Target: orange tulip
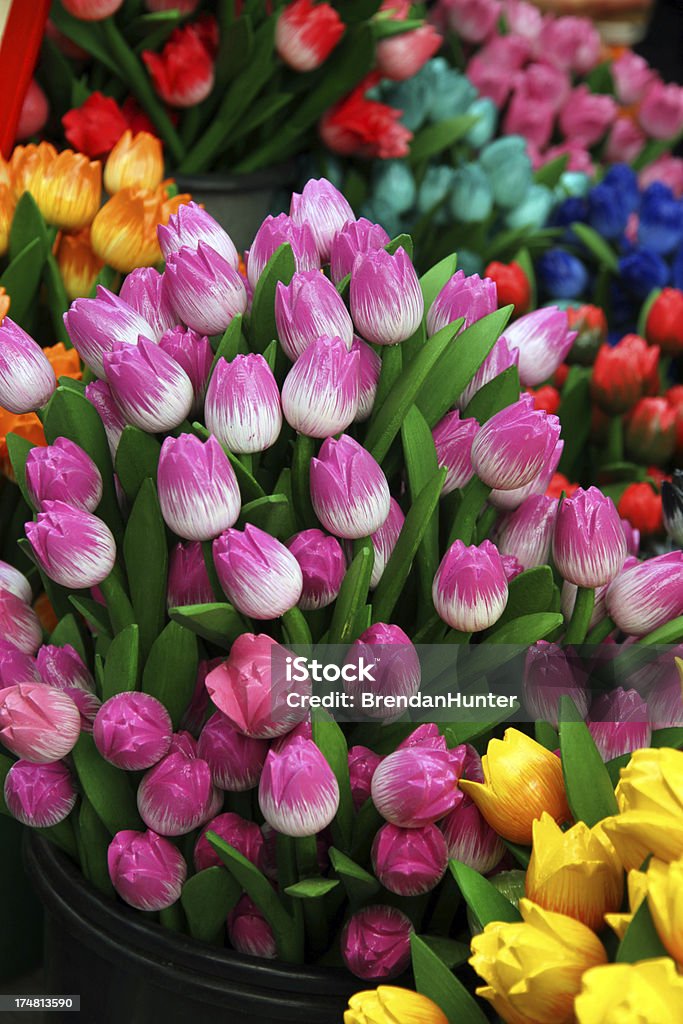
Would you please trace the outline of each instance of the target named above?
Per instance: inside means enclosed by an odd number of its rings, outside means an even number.
[[[40,172],[32,174],[28,187],[46,221],[62,230],[78,231],[91,223],[100,206],[102,185],[101,165],[99,161],[90,161],[85,155],[65,149]]]
[[[13,177],[10,165],[0,154],[0,184],[12,188],[13,186]]]
[[[8,313],[10,308],[10,297],[7,293],[4,287],[0,286],[0,325]]]
[[[163,153],[161,141],[149,132],[139,132],[134,136],[131,130],[126,130],[121,136],[107,158],[104,169],[104,186],[111,195],[125,188],[156,189],[162,181],[163,173]]]
[[[160,223],[166,225],[173,214],[177,213],[179,207],[186,204],[192,200],[192,195],[185,193],[177,193],[165,199],[161,202],[161,208]],[[170,181],[162,184],[162,188],[166,197],[167,194],[166,185],[175,183]]]
[[[92,248],[89,228],[85,228],[77,234],[63,234],[59,242],[56,255],[61,276],[69,299],[73,300],[79,297],[87,297],[92,290],[98,275],[105,263],[97,257]]]
[[[52,605],[46,593],[41,593],[36,600],[33,606],[43,629],[47,634],[51,634],[56,628],[59,621]]]
[[[13,433],[25,439],[34,445],[45,446],[46,442],[41,422],[34,413],[20,414],[14,414],[0,407],[0,472],[11,480],[15,480],[7,446],[7,435]]]
[[[9,166],[13,182],[14,192],[17,199],[26,191],[32,192],[32,183],[46,173],[47,169],[57,158],[57,150],[49,143],[43,142],[38,145],[16,146],[12,154]]]
[[[15,198],[12,190],[10,186],[6,184],[0,184],[0,257],[6,255],[9,244],[9,238],[15,207]]]
[[[138,189],[122,188],[98,212],[92,224],[91,239],[93,250],[100,259],[122,273],[128,273],[137,267],[153,265],[160,262],[162,257],[155,230],[162,215],[162,198],[160,192]]]
[[[63,342],[50,347],[43,348],[44,353],[51,364],[57,378],[64,377],[68,377],[79,381],[82,377],[82,369],[79,355],[74,348],[67,349]]]

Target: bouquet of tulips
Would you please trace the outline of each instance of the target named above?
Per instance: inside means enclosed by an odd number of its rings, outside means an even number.
[[[37,412],[48,446],[8,437],[14,473],[32,513],[23,544],[58,618],[46,637],[31,609],[31,583],[10,566],[0,566],[0,732],[5,810],[58,843],[97,889],[200,939],[229,943],[239,954],[345,966],[364,981],[394,979],[413,965],[416,985],[454,1021],[483,1019],[475,998],[451,970],[467,959],[470,932],[493,920],[518,920],[510,899],[483,876],[503,870],[509,856],[526,865],[539,821],[547,848],[562,848],[565,821],[593,849],[588,827],[617,810],[608,774],[680,716],[680,689],[654,705],[673,664],[666,646],[683,642],[682,551],[639,561],[637,535],[622,523],[613,501],[593,486],[561,501],[547,493],[563,449],[559,420],[521,390],[552,377],[575,340],[564,310],[531,311],[508,325],[511,307],[500,308],[494,281],[465,276],[451,256],[417,278],[408,235],[390,240],[381,227],[356,216],[343,196],[322,179],[292,197],[289,214],[265,218],[242,265],[229,235],[194,203],[182,205],[157,232],[166,267],[133,270],[117,297],[100,286],[95,297],[77,299],[64,317],[69,336],[87,368],[82,382],[56,376],[39,346],[7,316],[0,328],[0,401],[17,413]],[[590,919],[565,938],[539,881],[523,905],[533,946],[542,940],[564,992],[566,948],[586,966],[603,962],[591,887]],[[430,723],[430,710],[451,702],[484,711]],[[537,719],[536,738],[514,727],[484,746],[516,708],[522,722]],[[606,889],[591,868],[598,905],[617,912],[616,881]],[[475,959],[489,986],[482,994],[505,1014],[500,986]],[[513,659],[522,657],[524,693],[509,695]],[[614,659],[594,643],[610,635]],[[469,926],[455,884],[474,914]],[[587,683],[605,677],[605,693]]]

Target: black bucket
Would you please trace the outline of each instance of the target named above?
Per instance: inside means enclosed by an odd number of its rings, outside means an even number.
[[[224,1020],[234,1024],[276,1024],[296,1021],[300,1024],[340,1024],[349,995],[366,986],[342,970],[291,966],[249,957],[172,932],[146,920],[139,912],[104,897],[85,881],[74,864],[46,840],[31,834],[26,847],[26,867],[46,911],[45,950],[45,996],[80,995],[81,1013],[52,1011],[44,1017],[51,1024],[184,1024],[215,1024]]]

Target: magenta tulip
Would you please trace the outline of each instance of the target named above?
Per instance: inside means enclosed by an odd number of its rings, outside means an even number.
[[[137,344],[139,336],[147,338],[154,336],[154,330],[139,313],[120,298],[102,286],[98,286],[95,299],[79,298],[73,302],[68,312],[64,314],[64,321],[71,341],[81,358],[98,377],[105,376],[103,359],[105,354],[111,352],[115,343]]]
[[[424,311],[424,301],[414,266],[403,248],[398,248],[393,255],[381,249],[357,255],[352,268],[350,291],[350,307],[354,325],[361,336],[370,342],[382,345],[398,344],[412,336],[421,324]]]
[[[141,332],[158,343],[164,334],[177,325],[177,319],[172,308],[166,291],[163,286],[163,277],[154,267],[139,267],[131,272],[125,279],[120,290],[120,298],[132,308],[144,320],[151,330]],[[163,225],[159,225],[158,231],[168,231]]]
[[[357,350],[349,350],[341,338],[323,336],[314,341],[297,360],[285,379],[282,389],[282,408],[286,420],[296,431],[310,437],[325,438],[344,431],[354,420],[358,410],[360,377],[359,366],[359,354]]]
[[[202,242],[214,250],[234,269],[238,268],[239,258],[236,248],[229,235],[209,213],[193,201],[180,206],[176,212],[170,217],[167,225],[160,224],[157,229],[158,240],[165,259],[167,260],[184,247],[195,250]]]
[[[232,812],[227,812],[214,817],[203,827],[194,849],[194,862],[196,871],[201,871],[212,866],[222,866],[223,862],[207,838],[205,833],[213,832],[236,850],[257,867],[262,868],[265,852],[265,841],[260,828],[255,822],[249,821]]]
[[[174,533],[185,540],[204,541],[212,540],[235,523],[240,513],[241,499],[235,473],[219,442],[212,436],[204,443],[194,435],[182,434],[178,438],[167,437],[162,445],[158,468],[157,481],[161,512],[165,522]]]
[[[176,427],[188,416],[194,400],[193,385],[186,373],[175,360],[157,345],[142,336],[136,345],[115,342],[110,352],[104,354],[103,360],[106,376],[114,398],[128,422],[149,433],[163,433]]]
[[[137,801],[140,816],[147,827],[164,836],[179,836],[191,831],[206,821],[213,811],[216,797],[208,764],[200,758],[192,758],[178,752],[166,756],[145,774],[138,788]]]
[[[353,340],[353,325],[343,300],[334,285],[319,270],[296,272],[288,285],[278,281],[275,299],[275,318],[279,340],[287,356],[293,361],[299,358],[310,345],[322,336],[340,337],[349,350]]]
[[[338,540],[318,529],[308,529],[297,534],[287,542],[287,547],[296,559],[302,572],[303,584],[299,607],[306,610],[326,607],[335,600],[339,592],[346,570],[346,562],[342,548]]]
[[[255,787],[258,783],[268,750],[268,744],[264,739],[252,738],[237,730],[223,713],[218,711],[211,716],[203,727],[199,737],[197,755],[209,765],[214,785],[221,789],[233,792],[247,791]]]
[[[57,385],[54,370],[39,345],[6,315],[0,323],[0,406],[15,414],[24,414],[39,409],[47,403]]]
[[[337,780],[324,756],[313,741],[298,736],[277,750],[271,749],[267,755],[258,790],[260,809],[267,823],[278,832],[291,837],[313,836],[327,827],[335,817],[339,804],[339,789]]]
[[[479,429],[479,422],[473,418],[462,418],[458,410],[453,410],[437,423],[432,432],[439,467],[446,467],[447,473],[442,492],[443,496],[464,487],[474,475],[471,459],[472,443]]]
[[[65,693],[42,684],[25,683],[12,686],[0,691],[0,742],[18,757],[32,763],[43,764],[60,760],[73,750],[81,730],[80,714],[72,699]]]
[[[462,318],[464,329],[483,317],[493,312],[498,308],[496,283],[488,278],[481,279],[477,273],[467,277],[464,271],[460,270],[452,275],[436,296],[427,313],[427,336],[432,336],[444,327]]]
[[[341,951],[345,965],[354,975],[365,980],[387,980],[401,975],[407,968],[410,962],[410,938],[414,928],[411,921],[402,911],[390,906],[372,905],[355,912],[344,927],[341,938]]]
[[[418,828],[402,828],[388,822],[380,828],[375,837],[371,853],[374,873],[386,890],[401,896],[416,896],[425,894],[436,887],[445,873],[448,861],[448,850],[443,834],[435,825],[431,824]]]
[[[12,765],[6,776],[4,786],[4,797],[7,807],[12,815],[23,824],[36,828],[46,828],[57,824],[67,818],[76,803],[77,794],[70,771],[62,761],[38,764],[19,759]]]
[[[244,313],[247,307],[247,295],[244,283],[236,268],[207,243],[200,241],[196,248],[184,247],[168,256],[164,278],[164,290],[178,320],[201,335],[215,335],[223,332],[236,315]]]
[[[497,547],[487,540],[478,545],[467,546],[458,539],[448,549],[434,577],[432,595],[435,609],[440,617],[452,628],[464,632],[478,632],[492,626],[502,615],[508,601],[508,586],[503,564]]]
[[[607,612],[621,630],[627,634],[639,636],[644,635],[662,626],[669,621],[683,614],[683,587],[680,574],[683,569],[683,552],[678,550],[624,566],[608,587],[605,599]]]
[[[355,216],[351,207],[341,192],[326,179],[322,178],[308,180],[300,194],[293,192],[290,205],[290,215],[294,223],[301,226],[307,225],[311,229],[321,264],[329,262],[332,243],[336,234],[346,223],[355,221]]]
[[[390,510],[390,495],[387,481],[381,468],[368,451],[348,435],[342,435],[339,439],[327,438],[321,447],[317,458],[312,458],[310,469],[311,497],[314,510],[321,524],[331,533],[346,539],[354,539],[368,536],[376,532],[386,520]]]
[[[464,796],[458,787],[458,781],[462,773],[465,753],[463,746],[450,750],[442,750],[420,746],[399,748],[385,758],[374,773],[371,790],[372,798],[379,813],[388,821],[404,828],[418,828],[435,822],[446,815]]]
[[[45,501],[59,500],[75,508],[94,513],[102,497],[102,478],[94,462],[84,450],[66,437],[58,437],[53,444],[46,447],[35,447],[30,450],[25,462],[26,484],[30,499],[35,508],[40,511]]]
[[[481,480],[490,487],[505,490],[513,490],[530,483],[544,468],[559,438],[560,430],[559,418],[534,408],[531,395],[525,395],[518,401],[495,414],[482,426],[473,441],[471,454],[474,470]]]
[[[237,355],[230,363],[223,359],[219,360],[211,377],[207,391],[205,405],[205,419],[207,427],[230,452],[245,454],[263,451],[275,443],[280,433],[282,422],[280,395],[276,380],[266,360],[261,354]]]
[[[125,902],[139,910],[158,911],[171,906],[179,900],[187,874],[187,865],[179,850],[168,840],[150,830],[143,833],[132,830],[124,830],[116,833],[109,846],[107,856],[109,875],[116,892]]]
[[[301,569],[296,559],[281,542],[257,527],[247,523],[244,530],[228,529],[213,542],[213,556],[217,574],[226,595],[237,610],[248,616],[261,620],[277,618],[296,605],[301,597],[303,582]]]
[[[131,771],[148,769],[159,762],[168,753],[173,728],[169,713],[161,702],[149,694],[133,691],[116,694],[103,703],[94,721],[93,738],[102,757],[119,768]]]
[[[349,221],[338,230],[333,239],[330,248],[330,272],[332,280],[335,284],[339,284],[345,277],[351,273],[356,256],[383,249],[390,241],[389,236],[381,225],[373,223],[364,218]]]
[[[35,522],[27,522],[25,526],[26,534],[38,562],[47,576],[62,586],[72,589],[84,589],[99,585],[112,571],[116,557],[116,545],[111,532],[104,522],[92,514],[75,509],[59,501],[44,502],[44,510],[38,514]]]
[[[553,557],[557,568],[564,579],[581,587],[592,588],[607,584],[616,577],[623,565],[627,554],[625,538],[618,513],[613,502],[597,488],[592,486],[586,490],[578,489],[571,497],[564,500],[558,510],[553,543]]]

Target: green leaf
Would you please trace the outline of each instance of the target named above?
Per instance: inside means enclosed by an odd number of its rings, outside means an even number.
[[[438,935],[421,935],[420,938],[429,948],[448,968],[452,969],[466,962],[470,955],[470,946],[468,944]]]
[[[343,644],[355,639],[353,632],[354,621],[357,614],[364,605],[369,588],[374,560],[374,550],[370,539],[366,538],[355,555],[345,574],[334,608],[333,616],[328,635],[328,644]]]
[[[111,626],[107,612],[103,606],[91,599],[82,597],[76,597],[72,595],[69,599],[71,604],[84,619],[95,634],[104,635],[111,635]]]
[[[517,618],[533,614],[547,612],[551,610],[555,587],[552,571],[549,565],[542,565],[527,570],[521,573],[510,582],[508,588],[508,602],[502,616],[495,625],[498,627]]]
[[[314,741],[330,766],[338,784],[340,796],[339,806],[332,827],[334,843],[346,850],[350,847],[353,827],[354,809],[350,781],[348,761],[348,748],[345,736],[340,726],[327,712],[317,709],[312,712],[311,718]]]
[[[413,933],[410,938],[413,969],[417,991],[429,998],[439,1006],[452,1024],[487,1024],[487,1018],[475,999],[449,968],[426,943],[423,939]]]
[[[376,895],[380,889],[380,885],[375,877],[346,855],[333,846],[328,852],[332,866],[345,888],[352,907],[358,907]]]
[[[107,855],[111,837],[107,829],[87,797],[82,796],[78,818],[77,841],[82,870],[87,880],[106,896],[114,896],[114,888],[110,879],[107,862]]]
[[[594,255],[600,265],[616,274],[619,270],[619,264],[617,255],[609,244],[600,234],[588,225],[580,222],[573,222],[570,229],[590,252]]]
[[[634,963],[645,960],[669,956],[668,952],[661,942],[652,918],[647,899],[644,899],[633,917],[616,952],[616,963]]]
[[[477,116],[464,114],[453,118],[429,124],[416,133],[411,143],[409,159],[412,164],[431,158],[449,148],[466,134],[477,121]]]
[[[517,401],[521,391],[518,370],[516,366],[512,366],[493,379],[487,382],[471,399],[463,413],[464,417],[475,418],[481,425],[498,412]]]
[[[6,437],[6,443],[16,482],[27,505],[32,509],[32,505],[26,484],[25,464],[29,453],[36,446],[24,438],[13,433],[9,433]]]
[[[10,297],[12,318],[16,322],[23,325],[27,316],[31,310],[40,284],[45,257],[45,252],[40,238],[35,238],[12,260],[0,277],[0,286],[4,287]]]
[[[139,667],[139,629],[137,624],[132,624],[121,631],[112,641],[107,651],[104,667],[102,694],[102,699],[106,700],[118,693],[135,690],[137,686]]]
[[[289,896],[299,899],[316,899],[324,896],[338,886],[340,881],[321,877],[310,877],[286,887],[284,891]]]
[[[413,241],[411,236],[405,233],[401,233],[390,240],[390,242],[384,247],[387,252],[393,255],[399,248],[403,248],[409,257],[412,259],[413,255]]]
[[[231,874],[221,866],[214,865],[199,872],[187,880],[183,887],[180,900],[187,919],[190,934],[199,941],[212,942],[221,933],[228,915],[240,898],[242,890],[240,886]]]
[[[451,860],[448,865],[465,900],[482,927],[489,923],[497,921],[515,923],[521,921],[521,915],[515,906],[490,882],[482,875],[465,864],[456,860]]]
[[[606,817],[618,814],[618,807],[611,779],[588,728],[578,712],[571,698],[563,695],[560,699],[560,719],[559,732],[562,767],[569,806],[575,819],[584,821],[590,828]]]
[[[97,750],[92,736],[82,732],[72,752],[72,757],[81,786],[97,814],[112,836],[121,829],[131,829],[138,830],[143,828],[137,809],[135,796],[129,781],[129,775],[104,760]]]
[[[12,759],[1,753],[0,754],[0,812],[8,816],[13,817],[4,799],[4,786],[7,775],[14,762]]]
[[[62,343],[71,348],[71,341],[63,319],[64,313],[69,309],[70,303],[62,278],[56,258],[52,252],[48,251],[46,260],[44,265],[43,276],[54,337],[55,341]]]
[[[537,184],[544,185],[549,188],[555,188],[566,169],[569,161],[569,157],[566,153],[548,162],[536,170],[534,177]]]
[[[415,502],[423,489],[438,472],[437,454],[431,430],[415,405],[409,409],[401,429],[402,440],[409,485],[411,501]],[[431,597],[432,585],[439,563],[439,518],[437,501],[431,514],[426,522],[423,536],[416,553],[421,595],[427,607],[431,609]]]
[[[562,428],[562,436],[565,443],[559,466],[560,471],[566,474],[571,479],[576,479],[581,468],[580,460],[585,448],[591,429],[590,368],[574,366],[570,370],[562,392],[562,398],[558,413]]]
[[[155,437],[131,425],[127,425],[123,430],[116,453],[115,464],[117,476],[129,502],[134,503],[143,482],[149,479],[156,483],[161,446]]]
[[[559,749],[559,735],[556,729],[550,723],[539,720],[534,724],[534,734],[536,741],[549,750],[553,752]]]
[[[169,616],[174,621],[195,633],[204,639],[225,649],[229,648],[235,639],[247,629],[247,624],[237,611],[229,603],[211,603],[205,604],[184,606],[170,609]]]
[[[156,638],[161,631],[166,620],[166,605],[168,556],[165,525],[161,514],[155,484],[147,478],[141,485],[126,527],[123,549],[131,599],[137,622],[140,628],[140,645],[142,656],[146,658]]]
[[[518,844],[506,840],[502,840],[504,845],[512,855],[523,870],[527,869],[530,861],[531,853],[531,847]]]
[[[529,645],[545,638],[563,624],[563,616],[559,613],[535,613],[521,616],[493,630],[491,634],[487,636],[487,644],[514,645]]]
[[[211,374],[215,368],[218,361],[222,358],[230,362],[239,354],[248,354],[249,350],[242,331],[243,323],[243,319],[242,315],[236,315],[231,321],[220,340],[216,349],[211,369]]]
[[[40,243],[40,251],[44,261],[50,248],[46,225],[33,196],[30,192],[24,192],[18,200],[12,220],[9,239],[9,249],[8,254],[10,262],[17,258],[27,247],[37,239]]]
[[[420,285],[424,301],[425,312],[427,312],[438,294],[444,286],[456,272],[457,264],[457,254],[453,253],[447,256],[428,270],[420,279]]]
[[[276,249],[259,278],[254,293],[249,324],[249,343],[252,351],[262,353],[270,342],[278,336],[274,311],[276,290],[279,282],[289,284],[296,270],[296,265],[291,246],[286,242]]]
[[[651,737],[650,746],[658,748],[663,747],[670,747],[676,749],[683,747],[683,727],[671,727],[654,730]]]
[[[239,525],[242,529],[245,522],[256,526],[280,540],[284,540],[292,536],[296,529],[293,517],[293,512],[286,494],[273,494],[255,500],[243,505],[240,516]]]
[[[64,646],[69,643],[79,654],[83,661],[87,661],[87,656],[82,634],[77,622],[73,614],[69,613],[61,618],[50,636],[49,641],[50,645],[59,646]]]
[[[168,710],[175,730],[179,727],[181,719],[191,700],[196,685],[199,656],[196,636],[193,632],[172,620],[156,639],[152,647],[143,672],[142,683],[143,691],[157,698]]]
[[[613,787],[616,788],[620,778],[621,769],[627,765],[631,758],[631,753],[627,753],[612,759],[605,764]]]

